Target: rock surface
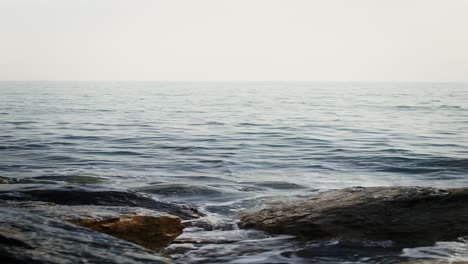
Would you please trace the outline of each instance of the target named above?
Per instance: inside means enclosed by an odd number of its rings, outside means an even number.
[[[78,225],[128,241],[152,250],[159,250],[164,247],[169,245],[177,236],[181,234],[185,226],[181,222],[180,218],[155,211],[147,209],[135,207],[92,206],[88,205],[80,206],[57,205],[52,203],[41,202],[15,201],[0,201],[0,207],[17,208],[27,212],[55,219],[59,219],[65,221]]]
[[[169,245],[184,229],[181,219],[194,221],[203,214],[189,207],[158,201],[145,194],[129,191],[110,189],[102,187],[50,184],[21,184],[0,184],[0,252],[0,263],[140,263],[153,262],[157,260],[166,261],[139,247],[144,247],[150,250],[157,251]],[[109,243],[120,243],[124,245],[131,245],[132,249],[119,248],[107,250]],[[69,253],[74,249],[72,244],[77,244],[77,252]],[[123,250],[129,252],[129,256],[121,255]],[[23,252],[24,247],[31,249]],[[13,226],[13,219],[17,220]],[[107,234],[115,238],[110,238]]]
[[[128,191],[111,189],[100,187],[71,185],[41,184],[0,184],[0,200],[21,201],[40,201],[63,205],[93,205],[110,206],[133,207],[138,207],[155,210],[177,216],[183,219],[193,219],[204,215],[194,208],[157,201],[147,195],[140,193]]]
[[[466,261],[458,261],[448,260],[430,259],[419,259],[415,260],[411,260],[403,261],[397,264],[468,264],[468,262]]]
[[[408,246],[420,246],[431,245],[437,241],[449,241],[468,234],[468,188],[452,189],[444,190],[440,189],[417,187],[355,187],[322,193],[318,195],[302,199],[276,203],[266,208],[251,212],[245,212],[241,214],[241,226],[245,228],[254,228],[269,232],[290,234],[309,239],[321,239],[340,238],[346,240],[368,240],[383,241],[390,240],[399,245]]]
[[[69,221],[72,223],[95,230],[102,233],[108,234],[121,239],[132,242],[152,250],[158,250],[169,245],[174,239],[182,233],[184,227],[181,223],[180,218],[171,216],[161,216],[157,217],[153,216],[135,215],[137,216],[123,216],[106,220],[100,221],[91,218]]]
[[[69,263],[162,263],[171,263],[168,259],[154,255],[150,252],[141,247],[110,236],[81,227],[34,214],[29,213],[22,210],[10,208],[0,208],[0,263],[16,264]]]

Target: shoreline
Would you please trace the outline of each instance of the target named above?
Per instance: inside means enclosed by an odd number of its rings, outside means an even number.
[[[235,230],[235,227],[217,225],[206,218],[206,214],[194,208],[155,200],[149,194],[85,185],[35,184],[0,184],[0,208],[2,212],[0,227],[0,237],[3,245],[0,257],[10,261],[17,257],[15,264],[27,259],[41,263],[57,263],[61,258],[66,259],[88,254],[89,263],[99,263],[99,258],[93,259],[96,250],[100,250],[99,239],[108,239],[125,244],[126,249],[149,258],[154,257],[162,263],[170,263],[171,249],[167,248],[170,244],[183,246],[190,243],[207,244],[236,244],[238,240],[229,239],[197,241],[185,238],[176,239],[184,230],[195,229],[210,232],[217,230]],[[322,241],[337,239],[344,245],[362,246],[374,241],[384,247],[398,249],[409,247],[430,246],[439,241],[457,241],[459,234],[468,235],[467,209],[463,205],[468,199],[468,188],[462,188],[445,190],[422,187],[355,187],[326,192],[285,202],[280,201],[259,209],[245,211],[240,214],[238,226],[242,228],[262,230],[272,234],[290,234],[295,236],[297,241],[305,240]],[[46,246],[53,237],[53,233],[60,229],[62,239],[72,239],[65,230],[73,230],[75,240],[77,233],[89,234],[97,240],[91,241],[74,241],[73,246],[66,250],[84,251],[75,256]],[[116,254],[113,259],[111,252],[115,249],[110,247],[108,253],[112,263],[120,263]],[[43,235],[39,242],[37,237],[31,235],[31,228]],[[128,257],[124,263],[144,263],[139,260]],[[41,252],[48,252],[45,258],[39,257]],[[16,219],[14,228],[11,216]]]

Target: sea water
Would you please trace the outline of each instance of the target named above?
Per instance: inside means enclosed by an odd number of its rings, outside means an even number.
[[[236,229],[237,213],[273,201],[315,194],[322,191],[352,186],[383,186],[410,185],[444,187],[468,187],[468,83],[303,83],[281,82],[39,82],[0,82],[0,176],[21,179],[32,179],[79,184],[94,184],[126,189],[137,189],[150,186],[155,198],[194,206],[208,213],[211,221],[229,223],[233,226],[230,230],[204,231],[189,229],[181,236],[188,238],[203,237],[214,242],[207,244],[177,244],[170,247],[173,258],[181,262],[281,263],[314,261],[336,263],[383,262],[409,255],[468,260],[464,244],[439,244],[431,248],[394,250],[381,245],[377,247],[345,247],[336,245],[337,241],[317,242],[299,242],[289,236],[273,236],[255,231]]]

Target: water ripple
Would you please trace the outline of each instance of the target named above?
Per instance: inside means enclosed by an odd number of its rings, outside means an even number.
[[[194,204],[220,216],[231,217],[241,210],[261,205],[274,199],[308,195],[317,191],[359,185],[418,185],[442,187],[468,186],[468,84],[347,84],[275,83],[160,83],[100,82],[94,83],[52,82],[0,83],[0,172],[3,177],[12,177],[53,181],[90,180],[79,176],[87,175],[106,180],[94,182],[121,188],[142,188],[152,186],[153,192],[165,199]],[[275,263],[320,261],[324,263],[384,263],[377,247],[374,255],[367,255],[359,248],[301,245],[290,240],[239,231],[238,235],[255,241],[213,245],[194,245],[197,251],[188,251],[180,256],[181,263],[188,259],[200,258],[200,262],[211,260],[216,262]],[[405,255],[437,255],[437,250],[446,251],[441,243],[434,249],[406,250]],[[395,263],[402,259],[396,257],[389,259]],[[230,232],[231,239],[237,233]]]

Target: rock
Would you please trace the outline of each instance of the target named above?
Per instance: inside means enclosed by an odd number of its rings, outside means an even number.
[[[27,212],[55,219],[59,219],[65,221],[88,228],[134,243],[152,250],[158,250],[170,244],[177,236],[181,234],[185,226],[181,222],[180,218],[144,208],[132,207],[96,206],[76,206],[58,205],[50,203],[41,202],[7,201],[0,201],[0,206],[17,208]]]
[[[277,203],[266,208],[251,212],[241,212],[241,227],[246,228],[254,228],[268,232],[290,234],[309,239],[323,239],[338,238],[346,240],[362,240],[385,241],[390,240],[400,246],[422,246],[431,245],[437,241],[451,241],[468,234],[468,188],[452,189],[444,190],[440,189],[417,187],[356,187],[327,192],[302,199]]]
[[[163,216],[168,214],[166,213],[144,208],[136,207],[106,206],[84,205],[77,206],[61,205],[46,202],[28,201],[8,201],[0,200],[0,207],[14,207],[32,213],[55,219],[60,219],[66,221],[79,220],[85,218],[91,218],[97,221],[103,221],[118,217],[121,215],[128,215],[133,216],[137,215],[154,216]],[[197,219],[193,219],[194,222]]]
[[[174,215],[184,219],[193,219],[205,215],[190,207],[157,201],[145,194],[123,190],[119,190],[93,186],[64,185],[34,184],[17,184],[13,185],[5,184],[0,184],[0,200],[19,201],[40,201],[63,205],[91,205],[110,206],[133,207],[139,207],[158,211]]]
[[[432,259],[417,259],[413,260],[409,260],[400,262],[397,264],[468,264],[468,262],[466,261],[456,261],[450,260]]]
[[[92,218],[76,220],[71,220],[72,223],[95,230],[102,233],[108,234],[121,239],[132,242],[139,245],[152,250],[158,250],[169,245],[175,238],[181,234],[184,227],[180,220],[180,218],[171,216],[162,216],[158,217],[137,215],[138,216],[122,216],[117,218],[113,218],[108,220],[98,221]]]
[[[180,219],[193,220],[204,215],[194,209],[184,206],[157,201],[147,195],[134,192],[90,186],[36,184],[0,184],[0,244],[12,245],[16,248],[0,249],[0,263],[45,263],[67,263],[84,262],[73,259],[80,254],[86,257],[86,263],[146,263],[145,256],[133,255],[120,259],[119,250],[105,252],[106,246],[88,239],[110,235],[114,237],[112,243],[121,239],[137,244],[151,250],[159,250],[168,245],[182,232],[185,226]],[[23,248],[29,246],[28,239],[35,240],[36,235],[50,232],[50,237],[45,235],[44,240],[39,241],[40,246],[51,245],[48,249],[41,248],[38,252],[41,256],[36,256],[36,246],[30,246],[31,252],[21,253],[19,247]],[[22,239],[18,239],[7,235],[11,226],[9,217],[16,214],[18,219],[18,225],[23,226],[28,230],[23,230],[16,227]],[[84,236],[82,248],[86,245],[89,252],[76,252],[77,256],[61,256],[73,250],[72,242],[81,243],[80,236]],[[66,250],[62,250],[60,243],[49,242],[55,235],[68,241]],[[69,235],[78,237],[74,240],[66,238],[69,234],[61,234],[71,230],[75,233]],[[70,229],[64,221],[71,223],[78,229]],[[12,213],[5,218],[1,210]],[[58,226],[66,231],[54,230]],[[100,257],[93,258],[93,253]],[[57,254],[51,254],[55,249]],[[154,259],[149,253],[144,253],[150,256]],[[143,249],[134,245],[135,248]]]
[[[19,209],[7,208],[0,208],[0,263],[16,264],[71,263],[171,263],[168,259],[155,255],[141,247],[107,235],[93,231],[89,229],[34,214],[29,213]]]

